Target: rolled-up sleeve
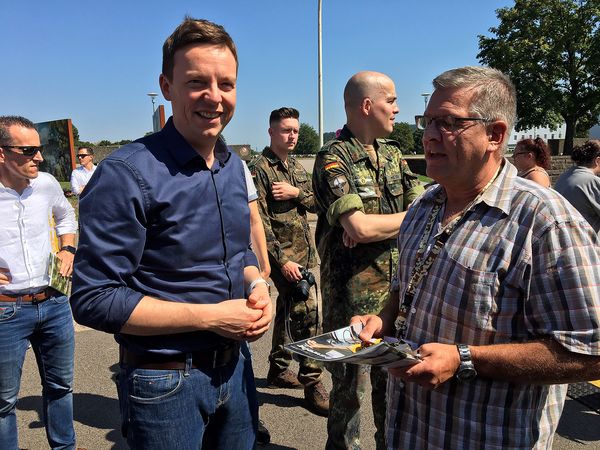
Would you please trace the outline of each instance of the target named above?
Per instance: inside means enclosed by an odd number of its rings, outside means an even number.
[[[73,292],[70,300],[75,320],[80,324],[111,333],[118,333],[144,295],[130,287],[132,276],[139,266],[146,240],[147,222],[143,180],[133,167],[121,160],[105,160],[97,169],[80,200],[80,236],[73,277]],[[118,195],[114,194],[118,188]]]
[[[77,223],[75,213],[73,208],[65,197],[59,184],[56,181],[53,185],[56,191],[55,196],[55,201],[52,206],[52,212],[56,225],[56,235],[61,236],[67,234],[75,234],[77,230]]]

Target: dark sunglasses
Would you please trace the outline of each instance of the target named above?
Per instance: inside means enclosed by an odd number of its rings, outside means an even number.
[[[82,158],[87,156],[91,156],[91,154],[79,154],[75,155],[79,158]]]
[[[27,157],[32,157],[37,154],[38,150],[41,154],[44,150],[44,146],[20,146],[6,145],[2,145],[1,147],[10,151],[17,154],[20,154]],[[20,149],[22,152],[16,152],[10,149]]]

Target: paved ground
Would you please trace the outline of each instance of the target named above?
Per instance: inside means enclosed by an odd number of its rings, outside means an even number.
[[[116,368],[117,346],[112,336],[78,326],[76,336],[76,376],[74,402],[74,413],[78,444],[89,449],[109,449],[118,450],[128,448],[119,433],[119,412],[115,389],[111,377]],[[289,449],[308,450],[323,449],[326,439],[326,420],[307,411],[303,406],[302,391],[266,389],[267,357],[270,346],[270,334],[252,345],[255,361],[255,370],[261,406],[261,416],[272,433],[272,444],[267,449]],[[19,425],[20,447],[32,450],[48,449],[41,419],[41,401],[39,379],[32,352],[29,350],[26,360],[17,412]],[[559,428],[554,450],[600,449],[600,416],[574,400],[568,400]],[[362,432],[364,449],[374,449],[372,414],[370,406],[365,408]],[[330,386],[330,379],[328,375],[325,382]]]

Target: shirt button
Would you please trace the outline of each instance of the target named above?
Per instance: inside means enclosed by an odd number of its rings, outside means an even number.
[[[416,313],[416,308],[412,307],[414,308],[411,308],[411,313],[414,314]]]

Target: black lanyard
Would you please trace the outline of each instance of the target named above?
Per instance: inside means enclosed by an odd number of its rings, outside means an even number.
[[[429,251],[425,256],[425,251],[431,236],[436,219],[444,203],[438,199],[430,214],[420,241],[416,256],[416,260],[401,303],[399,304],[398,315],[395,322],[398,337],[404,338],[406,330],[406,320],[414,299],[417,285],[423,280],[428,273],[435,260],[440,253],[459,223],[465,216],[480,200],[485,192],[497,177],[503,165],[500,165],[492,178],[478,195],[461,211],[459,215],[446,225],[442,230]]]

